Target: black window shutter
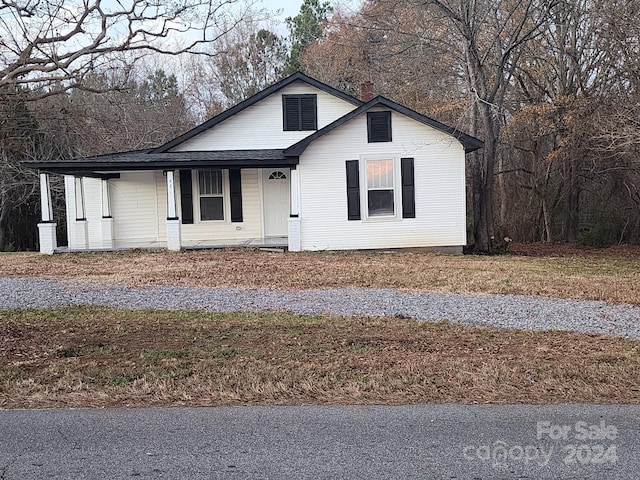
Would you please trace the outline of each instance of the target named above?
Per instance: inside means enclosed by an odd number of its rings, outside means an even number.
[[[382,112],[368,112],[367,115],[368,143],[378,142],[392,142],[391,123],[391,111],[384,111]]]
[[[180,179],[181,201],[182,223],[185,224],[194,224],[193,207],[192,178],[191,170],[180,170]]]
[[[317,130],[317,106],[316,95],[307,95],[300,98],[301,126],[301,130]]]
[[[284,130],[287,131],[295,131],[300,130],[300,121],[299,96],[288,96],[284,95],[283,98],[283,108]]]
[[[359,160],[351,160],[346,162],[347,192],[348,220],[361,220],[360,195],[359,170]]]
[[[304,95],[283,95],[283,131],[317,130],[317,95],[313,94],[306,94]]]
[[[414,158],[401,158],[401,168],[402,190],[402,202],[403,218],[415,218],[415,196],[414,173]]]
[[[241,169],[230,169],[229,172],[230,197],[231,211],[231,222],[243,222],[242,198],[241,175]]]

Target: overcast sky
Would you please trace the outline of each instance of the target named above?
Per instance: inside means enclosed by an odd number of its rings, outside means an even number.
[[[260,3],[266,8],[272,11],[279,9],[283,11],[279,17],[284,25],[284,18],[296,16],[299,13],[303,0],[261,0]],[[335,6],[338,3],[346,8],[355,8],[362,0],[338,0],[340,1],[330,0],[330,3]]]
[[[263,4],[270,10],[282,9],[283,13],[279,16],[283,19],[288,17],[297,15],[304,0],[281,0],[277,1],[271,0],[263,0]]]

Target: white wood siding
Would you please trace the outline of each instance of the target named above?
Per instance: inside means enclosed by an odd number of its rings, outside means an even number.
[[[366,114],[361,115],[312,143],[301,157],[299,166],[300,192],[301,245],[302,250],[394,248],[429,246],[460,246],[466,244],[465,157],[463,146],[454,138],[392,111],[392,143],[367,143]],[[400,173],[399,161],[396,165],[396,202],[397,218],[366,220],[366,193],[363,188],[363,169],[360,170],[362,221],[347,221],[346,173],[345,160],[359,160],[361,165],[365,156],[384,158],[414,157],[416,219],[402,219],[399,186]]]
[[[162,171],[155,171],[154,174],[155,188],[157,207],[157,219],[155,227],[156,229],[158,241],[163,242],[167,242],[167,229],[166,225],[167,211],[167,192],[166,177]],[[179,172],[175,171],[176,189],[176,201],[179,202],[179,192],[178,188],[179,184]],[[179,203],[176,203],[178,216],[182,216],[179,208]]]
[[[70,249],[79,248],[75,245],[76,231],[76,226],[75,222],[76,216],[74,188],[74,177],[70,175],[64,175],[65,195],[66,217],[67,229],[68,245]]]
[[[100,248],[102,244],[102,180],[98,178],[91,178],[85,177],[83,179],[85,199],[85,213],[87,221],[88,238],[89,248]]]
[[[155,171],[141,171],[139,172],[121,172],[121,178],[110,180],[111,207],[114,224],[114,242],[116,248],[124,248],[141,247],[158,241],[158,230],[159,212],[156,189]]]
[[[102,208],[101,179],[83,177],[84,191],[85,215],[87,225],[88,241],[88,248],[101,248],[102,244]],[[76,217],[76,202],[74,176],[64,175],[67,223],[68,247],[72,249],[78,249],[87,247],[76,243],[76,230],[77,226]]]
[[[241,169],[243,222],[230,222],[228,182],[224,184],[225,208],[226,221],[210,221],[200,222],[197,216],[197,208],[194,208],[194,224],[181,225],[182,244],[197,243],[207,243],[214,244],[219,241],[248,240],[262,237],[262,219],[260,177],[258,169]],[[180,192],[178,187],[178,211],[181,212]],[[197,191],[194,184],[194,202],[198,202]],[[167,238],[165,233],[163,238]]]
[[[289,94],[317,94],[318,129],[323,127],[353,110],[357,107],[352,104],[303,82],[295,82],[208,130],[203,132],[173,149],[175,151],[232,150],[285,148],[310,135],[313,131],[283,131],[282,95]]]

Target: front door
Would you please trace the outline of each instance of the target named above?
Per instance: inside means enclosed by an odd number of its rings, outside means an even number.
[[[290,209],[290,170],[287,168],[276,168],[272,169],[263,169],[263,190],[264,212],[264,233],[265,237],[286,237],[288,234],[288,220]]]

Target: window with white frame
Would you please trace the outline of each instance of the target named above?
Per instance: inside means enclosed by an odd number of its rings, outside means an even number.
[[[198,170],[198,177],[200,216],[200,221],[220,220],[224,220],[224,203],[223,180],[223,172],[219,169],[214,170]]]
[[[389,217],[395,215],[395,196],[394,163],[394,159],[368,159],[366,162],[366,176],[367,206],[367,217]]]

